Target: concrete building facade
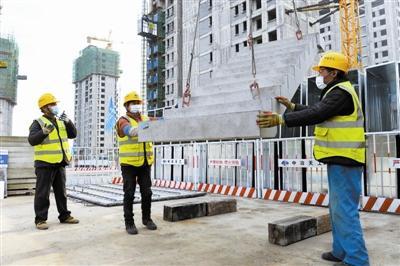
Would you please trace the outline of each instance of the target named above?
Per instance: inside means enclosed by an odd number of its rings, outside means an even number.
[[[173,0],[159,1],[149,0],[149,6],[157,4],[164,7],[165,13],[165,88],[165,109],[181,107],[181,99],[188,77],[191,56],[194,40],[195,44],[190,79],[190,87],[193,92],[197,87],[208,83],[213,78],[213,71],[221,65],[226,63],[239,52],[244,49],[248,49],[247,38],[252,28],[255,45],[287,38],[295,38],[295,33],[297,29],[296,22],[293,14],[287,15],[285,11],[292,8],[292,2],[271,0],[266,1],[256,0],[221,0],[179,1]],[[310,14],[298,14],[299,22],[304,35],[312,31],[308,24]],[[299,4],[308,4],[310,0],[300,0]]]
[[[73,82],[75,86],[75,123],[78,130],[78,135],[75,141],[75,147],[94,148],[111,148],[116,147],[116,139],[114,133],[105,131],[105,126],[110,100],[117,108],[119,96],[117,85],[119,74],[119,54],[109,49],[104,49],[91,45],[81,51],[80,56],[74,61]]]
[[[18,59],[19,51],[16,43],[11,36],[8,38],[0,38],[0,60],[6,64],[6,68],[0,68],[0,136],[12,136],[12,129],[13,109],[17,102],[17,92],[18,70]]]

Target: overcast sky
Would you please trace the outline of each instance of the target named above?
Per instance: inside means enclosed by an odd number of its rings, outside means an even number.
[[[120,68],[124,71],[118,83],[123,95],[130,90],[139,90],[140,80],[140,58],[141,38],[137,34],[137,23],[141,10],[141,0],[1,0],[3,8],[0,18],[0,28],[2,36],[8,33],[13,34],[19,47],[19,75],[28,75],[28,80],[18,82],[17,101],[13,115],[13,135],[22,136],[28,135],[28,129],[32,121],[42,115],[36,103],[41,94],[52,91],[59,100],[60,110],[64,110],[73,119],[74,102],[74,88],[72,82],[72,74],[73,60],[79,56],[79,52],[87,46],[86,36],[107,37],[110,30],[113,42],[114,50],[120,52]],[[105,44],[99,43],[100,47]]]

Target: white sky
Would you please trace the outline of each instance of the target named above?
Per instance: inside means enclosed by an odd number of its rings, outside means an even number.
[[[113,49],[120,53],[120,67],[123,71],[118,83],[122,95],[131,90],[139,91],[140,79],[140,60],[141,37],[137,35],[137,20],[141,12],[141,0],[2,0],[1,34],[13,34],[19,47],[19,75],[28,75],[28,80],[18,82],[17,101],[13,115],[13,135],[22,136],[28,135],[28,129],[32,121],[42,115],[37,105],[37,100],[43,92],[52,92],[60,101],[60,111],[65,110],[67,115],[73,119],[74,107],[74,88],[72,82],[72,76],[73,60],[79,56],[79,52],[87,46],[86,36],[107,37],[110,30],[112,31],[111,38],[113,42]],[[99,48],[103,46],[103,42],[98,44]]]

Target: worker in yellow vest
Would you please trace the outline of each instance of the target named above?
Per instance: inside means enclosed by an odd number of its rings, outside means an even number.
[[[38,99],[38,105],[43,115],[37,119],[33,121],[29,129],[29,134],[28,141],[34,148],[34,160],[35,172],[37,177],[34,204],[36,228],[42,230],[48,229],[47,220],[50,203],[49,199],[51,186],[53,187],[57,208],[59,214],[58,218],[61,223],[74,224],[79,223],[79,220],[71,216],[71,212],[67,208],[67,202],[65,182],[66,183],[65,167],[71,160],[71,156],[68,139],[73,139],[77,136],[77,131],[72,121],[63,113],[58,119],[59,111],[57,104],[57,99],[51,93],[45,93]]]
[[[117,123],[117,129],[119,148],[119,157],[123,179],[124,201],[123,199],[124,207],[123,205],[125,224],[126,230],[128,234],[137,234],[138,232],[133,219],[133,206],[136,184],[140,185],[142,217],[142,223],[150,230],[156,230],[158,226],[151,220],[151,198],[152,196],[150,172],[153,161],[153,144],[150,142],[138,142],[138,130],[140,125],[142,126],[150,119],[146,116],[141,114],[142,100],[136,92],[130,92],[124,98],[124,106],[126,110],[126,114],[120,117]]]
[[[332,251],[323,253],[321,257],[325,260],[342,263],[346,265],[369,265],[368,253],[365,244],[359,217],[358,209],[361,192],[361,180],[365,159],[365,143],[364,118],[359,99],[347,76],[348,68],[348,61],[344,54],[336,52],[327,52],[321,58],[319,64],[312,68],[320,74],[316,79],[316,85],[321,91],[320,101],[312,106],[291,103],[287,98],[280,96],[275,97],[279,102],[287,107],[292,112],[287,112],[283,115],[271,112],[262,112],[259,116],[257,122],[260,128],[284,125],[289,127],[315,125],[315,140],[313,151],[315,159],[327,165],[328,173],[329,207],[333,238]]]

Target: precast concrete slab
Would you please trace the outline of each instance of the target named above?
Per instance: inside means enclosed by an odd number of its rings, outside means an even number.
[[[106,207],[117,206],[123,205],[123,198],[124,194],[122,185],[114,184],[93,184],[91,185],[76,185],[67,187],[67,196],[84,202],[97,205]],[[154,187],[152,189],[153,194],[152,199],[153,202],[157,201],[161,201],[185,198],[190,198],[203,196],[207,193],[204,192],[190,191],[168,188],[164,188]],[[135,195],[134,203],[141,203],[140,189],[139,185],[137,187]]]
[[[0,201],[1,207],[1,229],[0,265],[181,265],[205,265],[209,266],[226,265],[244,265],[248,266],[257,265],[275,266],[280,265],[317,265],[328,266],[333,264],[320,259],[321,253],[331,250],[332,238],[331,233],[326,233],[283,247],[268,243],[268,223],[278,220],[299,215],[316,216],[328,213],[328,209],[317,207],[255,199],[237,198],[237,212],[214,216],[209,216],[173,223],[163,220],[163,207],[166,202],[153,202],[152,207],[152,217],[159,228],[155,231],[149,231],[140,223],[141,215],[140,206],[134,205],[134,211],[139,235],[128,235],[125,231],[122,207],[106,208],[94,205],[87,206],[70,200],[67,205],[73,216],[80,220],[80,224],[59,224],[58,213],[52,193],[48,219],[49,229],[44,231],[37,230],[34,225],[33,196],[11,197]],[[400,216],[360,212],[361,222],[370,258],[370,265],[397,265],[400,260],[399,248],[400,244]],[[188,199],[173,200],[174,203],[206,199],[227,198],[219,195],[208,195],[197,199]]]

